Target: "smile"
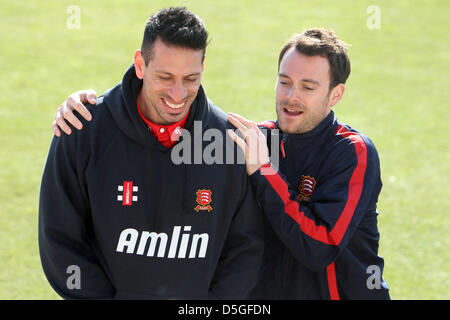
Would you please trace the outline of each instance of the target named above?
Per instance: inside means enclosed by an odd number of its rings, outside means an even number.
[[[184,102],[180,104],[173,104],[169,102],[164,99],[161,100],[168,106],[173,109],[178,109],[182,108],[185,104]]]

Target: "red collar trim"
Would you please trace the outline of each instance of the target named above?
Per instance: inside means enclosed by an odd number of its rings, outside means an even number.
[[[186,115],[183,119],[178,122],[168,125],[160,125],[153,123],[144,117],[143,113],[141,111],[138,100],[136,102],[138,111],[141,118],[146,124],[149,128],[153,136],[163,145],[168,148],[171,148],[178,140],[181,134],[181,129],[183,129],[185,125],[189,112]]]

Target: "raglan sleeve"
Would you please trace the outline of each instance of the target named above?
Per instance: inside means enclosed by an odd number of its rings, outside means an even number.
[[[366,143],[362,137],[356,134],[343,141],[330,157],[329,165],[321,176],[309,201],[299,201],[296,191],[290,184],[285,176],[271,163],[266,164],[250,176],[251,180],[255,187],[258,200],[270,224],[277,235],[299,262],[312,270],[320,270],[334,262],[342,250],[348,243],[356,231],[361,220],[365,214],[376,203],[376,199],[381,188],[378,157],[375,148],[371,142]]]
[[[39,247],[41,261],[44,272],[53,289],[64,299],[108,299],[114,296],[115,290],[106,274],[98,262],[92,248],[91,239],[91,229],[88,222],[90,213],[87,189],[82,172],[83,164],[81,158],[86,155],[85,147],[77,143],[77,132],[70,136],[54,137],[52,141],[43,174],[40,192],[38,233]]]
[[[244,171],[242,177],[244,184],[244,193],[242,199],[236,211],[230,227],[224,247],[216,269],[209,293],[210,299],[248,299],[251,291],[255,287],[258,280],[258,276],[262,261],[264,246],[264,235],[263,214],[257,203],[252,185]]]

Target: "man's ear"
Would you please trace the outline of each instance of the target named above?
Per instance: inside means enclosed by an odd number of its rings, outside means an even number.
[[[343,83],[339,83],[341,84],[336,85],[331,91],[329,95],[329,101],[328,106],[331,107],[332,107],[338,103],[341,99],[345,91],[345,86]]]
[[[134,60],[135,70],[137,78],[142,79],[144,78],[144,74],[145,62],[144,58],[140,49],[137,49],[134,56]]]

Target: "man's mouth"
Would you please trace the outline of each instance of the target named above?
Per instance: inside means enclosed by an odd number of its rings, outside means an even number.
[[[296,109],[284,107],[283,110],[283,111],[286,115],[294,117],[297,116],[301,115],[304,112]]]
[[[182,103],[178,104],[171,103],[166,100],[163,98],[162,97],[162,101],[169,109],[173,109],[175,111],[181,111],[184,106],[185,106],[186,102],[186,101]]]

